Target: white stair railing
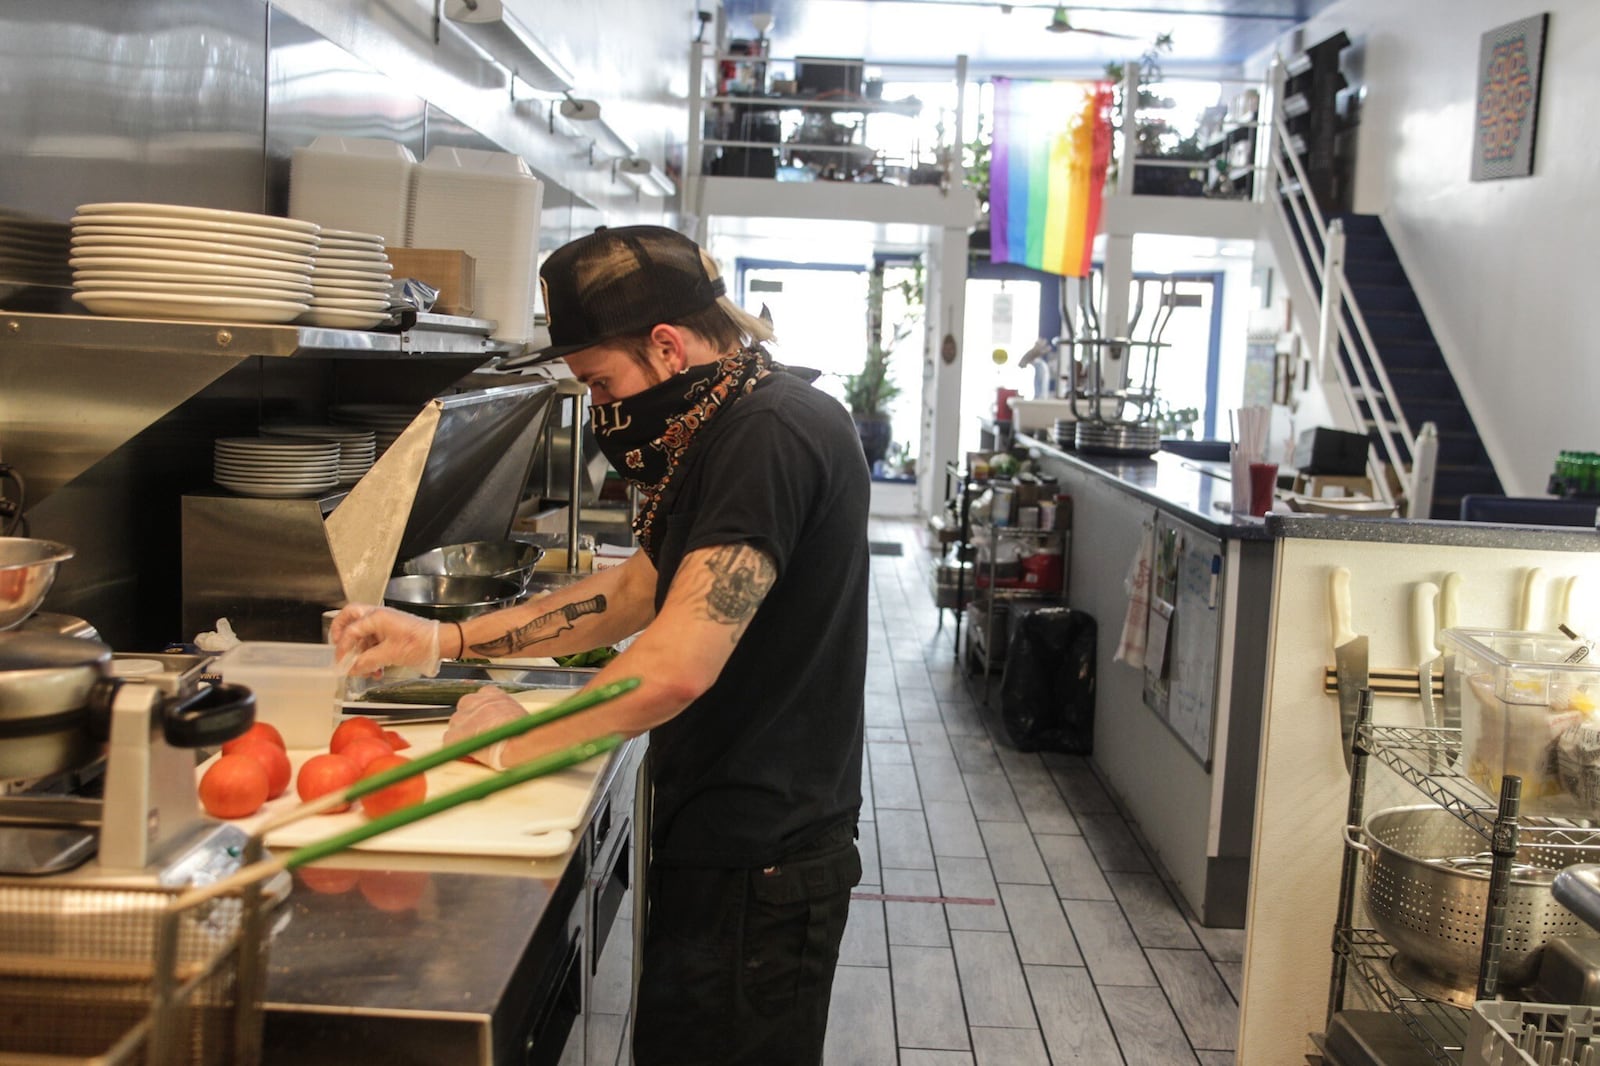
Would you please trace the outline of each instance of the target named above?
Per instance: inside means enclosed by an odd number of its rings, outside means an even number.
[[[1273,62],[1267,158],[1270,169],[1265,189],[1273,213],[1289,234],[1288,248],[1303,247],[1309,254],[1288,256],[1309,293],[1320,293],[1319,324],[1314,365],[1324,381],[1330,368],[1356,427],[1376,429],[1382,456],[1400,479],[1407,500],[1407,517],[1426,518],[1431,510],[1437,446],[1431,424],[1424,427],[1422,446],[1402,410],[1363,313],[1350,290],[1344,267],[1346,234],[1340,219],[1326,220],[1314,199],[1283,109],[1284,68],[1281,60]],[[1388,502],[1394,502],[1380,457],[1369,450],[1368,470],[1376,491]]]

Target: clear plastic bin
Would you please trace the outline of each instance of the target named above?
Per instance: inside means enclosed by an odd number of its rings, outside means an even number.
[[[344,678],[339,674],[332,644],[245,641],[217,658],[215,668],[225,682],[241,684],[251,689],[256,698],[256,719],[279,729],[289,749],[325,748],[339,717]]]
[[[1495,798],[1505,774],[1521,776],[1523,814],[1600,818],[1600,665],[1588,659],[1586,645],[1558,634],[1480,629],[1449,629],[1441,634],[1445,655],[1453,655],[1454,683],[1461,699],[1462,755],[1466,774]]]

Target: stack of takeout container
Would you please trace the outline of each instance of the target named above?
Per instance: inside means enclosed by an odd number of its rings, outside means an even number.
[[[392,263],[387,259],[385,240],[381,235],[334,229],[323,229],[311,276],[312,289],[309,309],[299,320],[307,324],[337,328],[365,328],[375,325],[388,317],[392,282]]]
[[[380,235],[390,246],[406,246],[407,215],[415,156],[404,146],[388,139],[321,136],[293,151],[291,160],[289,215],[315,221],[324,226]]]
[[[474,315],[497,322],[496,336],[506,341],[525,342],[533,336],[536,300],[538,238],[543,186],[520,156],[508,153],[437,147],[416,169],[412,195],[409,244],[414,247],[460,249],[475,259]]]
[[[318,224],[297,219],[183,205],[144,203],[101,203],[81,205],[72,220],[71,259],[74,299],[93,313],[133,317],[184,318],[270,323],[289,322],[310,308],[312,263],[318,247]]]

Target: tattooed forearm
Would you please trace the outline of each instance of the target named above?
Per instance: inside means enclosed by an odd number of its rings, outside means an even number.
[[[737,627],[734,637],[736,641],[776,580],[775,567],[765,554],[747,545],[730,545],[715,549],[706,561],[709,583],[705,596],[706,614],[711,621]]]
[[[587,614],[603,614],[606,609],[605,595],[597,595],[586,600],[568,604],[539,616],[491,641],[471,645],[474,652],[489,658],[503,657],[534,644],[552,640],[573,628],[577,619]]]

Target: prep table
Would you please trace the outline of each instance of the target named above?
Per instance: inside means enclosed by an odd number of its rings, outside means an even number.
[[[635,802],[647,740],[639,736],[605,755],[594,790],[564,852],[544,858],[369,849],[347,852],[296,873],[283,924],[272,941],[265,1001],[264,1063],[299,1066],[381,1060],[392,1065],[554,1063],[583,1046],[591,982],[622,901],[635,878]],[[579,688],[594,672],[446,666],[446,673],[482,679]]]

